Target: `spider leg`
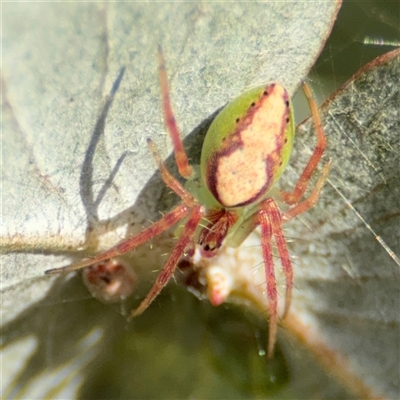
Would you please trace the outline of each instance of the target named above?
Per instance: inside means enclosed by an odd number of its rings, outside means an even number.
[[[290,307],[292,289],[293,273],[289,253],[287,249],[281,226],[282,222],[281,213],[277,204],[273,199],[269,198],[262,202],[259,212],[256,215],[256,221],[261,227],[261,243],[265,267],[267,290],[267,295],[269,303],[269,335],[267,355],[272,358],[276,341],[277,331],[277,296],[276,279],[274,269],[272,247],[272,237],[274,237],[276,242],[282,266],[286,281],[286,290],[284,316],[286,315]]]
[[[285,213],[284,212],[283,218],[284,223],[289,220],[306,211],[314,206],[318,200],[326,179],[329,172],[330,167],[331,163],[329,160],[324,166],[321,174],[316,184],[309,197],[303,201],[296,205]]]
[[[167,214],[161,219],[143,231],[132,237],[121,242],[110,249],[92,258],[86,259],[74,264],[69,265],[59,268],[50,269],[44,272],[47,274],[54,274],[62,272],[67,272],[80,269],[101,261],[109,259],[125,253],[133,249],[139,245],[160,234],[167,230],[186,216],[189,211],[189,207],[184,204],[181,204]]]
[[[165,166],[155,145],[149,137],[147,143],[154,159],[161,174],[161,176],[165,184],[179,196],[183,201],[183,202],[189,206],[194,206],[197,202],[195,198],[172,176]]]
[[[163,55],[162,48],[159,44],[158,51],[159,77],[160,81],[162,96],[163,108],[165,123],[172,141],[173,145],[176,162],[180,175],[187,179],[191,178],[193,175],[193,171],[189,163],[180,135],[172,109],[170,101],[168,83]]]
[[[289,253],[286,245],[286,241],[282,229],[282,223],[283,223],[281,211],[280,211],[276,202],[272,200],[268,203],[271,220],[272,229],[281,262],[282,269],[284,273],[286,282],[285,299],[285,303],[284,310],[282,315],[282,319],[286,317],[290,308],[292,295],[293,279],[293,270],[291,262]]]
[[[317,166],[326,148],[326,137],[323,129],[318,107],[312,95],[311,88],[303,81],[303,90],[308,101],[314,123],[317,139],[317,143],[313,153],[297,183],[293,192],[292,193],[282,192],[281,193],[284,202],[290,205],[297,204],[304,194],[311,177]]]
[[[166,263],[157,278],[153,286],[145,298],[141,303],[131,314],[131,318],[138,316],[143,313],[164,287],[170,279],[175,269],[177,264],[185,250],[187,246],[192,240],[196,230],[201,220],[205,214],[205,208],[197,204],[193,209],[184,229]]]

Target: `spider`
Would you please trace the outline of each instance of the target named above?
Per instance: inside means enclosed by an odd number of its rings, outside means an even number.
[[[317,201],[328,173],[330,162],[326,162],[315,186],[308,197],[303,199],[308,184],[326,148],[326,140],[317,105],[308,86],[303,82],[303,89],[310,107],[315,127],[317,142],[313,153],[292,192],[273,190],[279,201],[288,205],[288,211],[280,211],[276,197],[271,196],[271,190],[280,178],[288,163],[293,145],[295,129],[292,105],[287,91],[277,82],[250,89],[226,105],[215,118],[209,128],[203,143],[200,166],[190,166],[171,107],[167,77],[162,49],[158,46],[159,75],[165,123],[173,144],[175,159],[180,175],[188,181],[183,187],[166,168],[152,139],[147,139],[148,146],[165,184],[181,198],[180,203],[158,221],[134,236],[122,241],[110,249],[98,255],[64,267],[47,270],[47,274],[77,270],[123,254],[169,229],[183,220],[184,223],[174,248],[147,295],[136,309],[132,310],[131,318],[141,315],[169,281],[179,261],[183,258],[193,255],[195,247],[200,247],[201,257],[212,258],[217,254],[223,242],[232,247],[238,247],[257,226],[261,227],[261,244],[265,270],[267,295],[269,306],[269,334],[267,356],[272,358],[277,335],[278,301],[273,259],[272,242],[275,241],[286,282],[285,306],[282,318],[287,314],[290,307],[293,279],[293,270],[281,225],[311,208]]]

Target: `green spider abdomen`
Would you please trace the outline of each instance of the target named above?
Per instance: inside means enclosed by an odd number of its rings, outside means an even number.
[[[288,93],[281,85],[273,83],[266,86],[256,88],[247,92],[227,105],[216,118],[210,127],[203,146],[201,165],[203,180],[210,191],[219,203],[225,207],[239,207],[255,203],[263,199],[274,184],[280,177],[287,164],[292,147],[294,131],[293,118]]]

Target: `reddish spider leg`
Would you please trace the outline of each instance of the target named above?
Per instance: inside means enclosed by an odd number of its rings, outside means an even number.
[[[295,205],[285,213],[281,212],[275,200],[269,198],[262,202],[260,206],[260,210],[254,215],[254,226],[261,225],[261,242],[265,268],[267,288],[267,295],[269,303],[269,337],[267,354],[270,359],[273,355],[277,333],[277,292],[275,274],[273,264],[272,241],[273,237],[275,240],[286,282],[285,305],[284,312],[282,318],[284,318],[290,309],[293,283],[293,271],[288,250],[286,244],[282,229],[282,223],[283,223],[306,211],[315,205],[319,197],[330,168],[330,162],[325,163],[320,176],[309,197],[299,203],[304,194],[311,177],[317,166],[326,148],[326,138],[323,129],[317,105],[308,86],[303,82],[303,89],[309,103],[315,127],[317,138],[317,143],[313,153],[292,193],[280,192],[282,196],[283,201],[290,205]]]
[[[272,248],[272,236],[274,236],[282,263],[287,262],[288,265],[284,268],[286,279],[286,294],[288,290],[288,270],[292,275],[292,269],[290,263],[289,254],[287,250],[281,227],[281,214],[276,202],[270,198],[262,202],[260,211],[256,215],[255,222],[261,226],[261,244],[264,262],[267,287],[267,296],[269,304],[269,333],[267,354],[268,358],[272,358],[276,341],[277,333],[277,291],[273,257]]]
[[[180,175],[186,179],[193,177],[193,171],[188,162],[187,154],[186,154],[171,106],[169,94],[168,81],[165,67],[165,63],[161,46],[158,44],[158,52],[159,76],[162,95],[163,109],[165,124],[169,132],[173,145],[174,153],[176,162]]]
[[[260,204],[260,210],[254,215],[254,226],[261,225],[261,244],[265,268],[267,288],[267,296],[269,304],[269,336],[267,354],[268,358],[272,358],[276,341],[277,333],[277,292],[272,251],[272,235],[275,240],[286,282],[285,301],[285,305],[282,320],[286,316],[290,308],[293,283],[293,269],[291,264],[290,257],[282,229],[282,225],[286,220],[287,213],[282,214],[276,201],[272,198],[268,198]],[[310,196],[292,209],[298,208],[302,213],[314,205],[318,198],[322,189],[328,173],[330,164],[326,163],[320,176]]]
[[[326,137],[323,130],[321,119],[318,109],[318,107],[312,95],[311,88],[303,81],[303,90],[308,102],[314,123],[317,139],[317,143],[314,151],[296,185],[292,193],[289,193],[281,191],[281,194],[285,203],[291,205],[297,204],[303,196],[313,173],[315,170],[326,148]],[[308,202],[299,209],[294,212],[293,211],[297,206],[291,210],[291,213],[286,213],[286,217],[290,217],[289,219],[309,209],[313,204],[308,206]],[[323,173],[324,175],[325,170],[329,168],[329,161],[324,167]],[[304,202],[300,203],[304,205]]]

